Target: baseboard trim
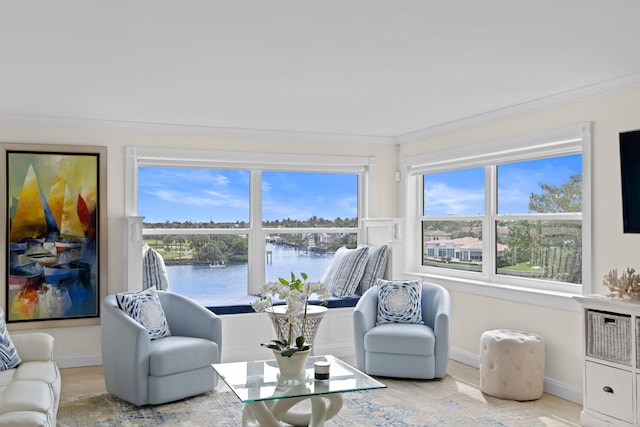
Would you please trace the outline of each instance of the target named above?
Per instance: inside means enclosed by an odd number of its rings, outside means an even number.
[[[71,368],[76,367],[91,366],[102,365],[101,354],[90,354],[88,355],[80,355],[66,356],[54,357],[55,362],[59,368]]]
[[[583,403],[583,392],[582,388],[578,388],[567,385],[545,377],[544,384],[544,391],[549,394],[568,400],[577,404],[582,405]]]
[[[453,347],[450,347],[449,358],[456,361],[475,368],[479,368],[479,356],[462,350],[457,349]]]
[[[544,379],[544,392],[578,404],[582,405],[583,401],[583,389],[568,385],[546,377]],[[462,350],[451,347],[449,355],[450,359],[451,359],[472,367],[479,368],[480,366],[479,356]]]
[[[583,404],[583,391],[581,388],[573,387],[549,378],[545,377],[544,382],[544,392],[578,404]],[[86,355],[63,356],[54,358],[54,360],[60,368],[66,368],[102,365],[101,354],[88,354]],[[353,356],[353,343],[346,343],[337,345],[319,345],[316,349],[316,354],[331,354],[337,356]],[[449,354],[450,359],[479,369],[479,356],[457,348],[451,347]],[[249,352],[235,352],[231,354],[223,354],[223,361],[228,362],[263,358],[265,354],[254,351]]]

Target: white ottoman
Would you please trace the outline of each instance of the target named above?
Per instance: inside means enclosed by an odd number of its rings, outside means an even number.
[[[483,332],[480,342],[480,387],[482,392],[495,397],[520,401],[534,400],[540,398],[543,393],[543,389],[545,362],[545,345],[542,336],[526,332],[501,329]]]

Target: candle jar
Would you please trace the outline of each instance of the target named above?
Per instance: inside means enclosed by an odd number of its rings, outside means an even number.
[[[329,379],[330,375],[330,363],[327,361],[315,361],[314,364],[314,376],[316,380],[325,380]]]

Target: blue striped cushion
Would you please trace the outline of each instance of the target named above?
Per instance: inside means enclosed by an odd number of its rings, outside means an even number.
[[[421,303],[422,293],[422,286],[421,282],[416,280],[402,281],[389,281],[380,279],[378,282],[378,300],[377,325],[388,323],[400,323],[423,324]]]
[[[383,278],[386,269],[388,256],[388,246],[386,245],[374,246],[369,246],[367,263],[361,280],[357,289],[357,293],[361,295],[371,287],[377,284],[377,280]]]
[[[20,358],[8,332],[6,326],[3,309],[0,306],[0,371],[15,368],[21,363],[21,358]]]
[[[368,248],[363,246],[355,249],[349,249],[342,247],[337,250],[329,266],[325,271],[320,282],[330,290],[334,296],[343,298],[352,296],[356,291],[359,283],[363,275],[367,260]]]
[[[133,319],[146,328],[151,339],[155,339],[170,335],[169,327],[158,295],[155,286],[138,292],[132,292],[116,293],[116,297],[119,307],[129,315]]]
[[[169,290],[168,276],[163,257],[158,252],[146,245],[144,246],[143,253],[143,289],[154,287],[159,290]]]

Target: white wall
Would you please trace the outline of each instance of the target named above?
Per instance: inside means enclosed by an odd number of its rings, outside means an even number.
[[[640,89],[600,97],[573,104],[497,121],[490,124],[454,131],[418,142],[401,145],[401,157],[463,147],[477,143],[493,141],[591,122],[593,123],[592,168],[592,264],[584,267],[590,269],[591,283],[586,284],[593,292],[606,294],[608,290],[601,285],[603,275],[613,268],[640,267],[640,234],[622,234],[622,219],[618,132],[640,129]],[[497,328],[523,329],[541,334],[547,341],[546,386],[557,386],[565,388],[564,397],[579,399],[582,386],[582,333],[579,306],[576,302],[570,309],[560,309],[453,291],[452,296],[452,345],[454,357],[471,361],[477,360],[480,335],[482,331]]]
[[[241,152],[298,153],[309,154],[336,154],[360,156],[375,156],[377,179],[371,185],[377,189],[371,213],[376,216],[390,217],[396,215],[396,203],[386,203],[387,194],[396,194],[394,175],[397,166],[396,151],[390,145],[312,141],[302,141],[215,136],[209,136],[190,134],[186,135],[91,128],[0,123],[0,142],[13,143],[63,144],[80,145],[96,145],[107,146],[108,270],[107,294],[123,290],[125,239],[124,221],[125,151],[127,146],[162,148],[178,148],[201,150],[217,150]],[[55,357],[61,367],[101,364],[101,339],[99,326],[46,328],[56,339]],[[257,315],[231,316],[223,320],[229,331],[226,341],[230,346],[223,348],[223,354],[235,359],[252,351],[243,347],[247,343],[259,353],[259,343],[270,339],[271,335],[248,336],[247,332],[256,330],[245,318],[258,319]],[[6,248],[0,244],[0,274],[5,277]],[[5,227],[0,227],[0,240],[5,241]],[[6,298],[0,289],[0,300],[3,305]],[[327,348],[340,350],[342,345]],[[14,330],[19,326],[9,325],[10,330]],[[345,328],[337,327],[338,332]],[[327,321],[326,328],[332,321]]]

